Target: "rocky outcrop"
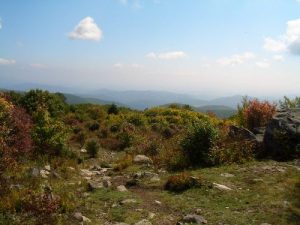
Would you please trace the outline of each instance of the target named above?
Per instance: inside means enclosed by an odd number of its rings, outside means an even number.
[[[284,110],[278,111],[271,121],[267,124],[263,140],[266,151],[266,155],[267,154],[277,159],[284,160],[295,157],[300,156],[300,109],[292,109],[288,110]]]

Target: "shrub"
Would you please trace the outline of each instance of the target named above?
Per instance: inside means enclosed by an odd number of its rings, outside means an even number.
[[[108,109],[107,113],[109,114],[113,114],[117,115],[119,112],[119,110],[116,104],[112,104]]]
[[[117,164],[112,168],[116,171],[121,171],[125,169],[133,164],[133,156],[130,154],[126,154],[124,157],[119,160],[118,160]]]
[[[244,110],[244,112],[245,124],[248,129],[252,130],[257,127],[265,126],[268,122],[272,118],[276,111],[276,106],[266,101],[262,102],[258,101],[260,100],[255,99],[255,100],[249,102],[248,108],[247,106]]]
[[[63,113],[66,108],[66,103],[65,105],[64,99],[61,94],[54,94],[47,92],[49,91],[37,90],[30,90],[30,91],[25,94],[25,95],[21,97],[20,102],[21,106],[23,106],[30,114],[34,114],[38,109],[42,109],[47,110],[50,114],[50,116],[57,116],[62,113]]]
[[[177,192],[181,192],[194,187],[200,187],[201,185],[201,184],[200,180],[194,177],[193,177],[188,173],[182,172],[184,173],[182,173],[175,175],[169,177],[165,185],[165,189],[170,191]]]
[[[182,140],[181,145],[185,154],[187,155],[189,161],[193,166],[202,165],[209,165],[211,160],[209,156],[209,154],[210,148],[214,146],[216,139],[217,141],[218,134],[217,130],[210,122],[206,121],[201,121],[203,122],[198,122],[193,124],[189,129],[187,134],[186,137]]]
[[[300,107],[300,97],[295,97],[295,99],[291,99],[285,96],[284,95],[284,99],[279,101],[280,107],[284,109],[296,108]]]
[[[89,127],[90,132],[91,131],[95,131],[99,129],[100,127],[99,123],[95,122],[96,123],[92,123]]]
[[[126,148],[131,147],[133,143],[134,138],[133,137],[132,135],[127,132],[123,132],[119,134],[118,137],[118,138],[120,142],[120,149],[123,150]]]
[[[91,158],[95,158],[98,154],[99,149],[100,147],[97,141],[95,140],[91,140],[87,142],[86,147],[87,152]]]
[[[276,111],[276,105],[272,104],[267,101],[259,101],[258,99],[250,100],[249,100],[245,97],[242,102],[242,106],[238,106],[238,113],[236,117],[236,119],[239,125],[247,128],[251,130],[252,130],[257,127],[260,127],[265,126],[275,113]]]
[[[243,163],[253,160],[255,158],[257,146],[253,141],[241,140],[231,140],[231,141],[220,143],[220,144],[213,147],[211,151],[211,156],[215,165],[222,164]]]
[[[33,117],[35,122],[35,125],[33,130],[32,137],[36,146],[37,151],[42,154],[60,155],[66,146],[67,131],[63,123],[57,119],[51,118],[48,112],[49,111],[41,110],[41,109],[34,113]]]

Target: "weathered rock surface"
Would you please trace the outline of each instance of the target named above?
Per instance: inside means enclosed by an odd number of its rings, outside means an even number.
[[[229,130],[229,136],[233,138],[240,138],[250,140],[256,141],[256,137],[252,132],[245,128],[236,126],[234,125],[230,125]]]
[[[263,142],[265,146],[267,154],[275,158],[284,160],[295,157],[300,156],[300,109],[292,109],[290,110],[284,110],[278,111],[269,123],[267,124]]]
[[[139,164],[152,164],[153,162],[150,158],[144,155],[136,155],[133,160],[134,163]]]
[[[206,224],[207,222],[206,218],[205,220],[204,217],[194,214],[191,214],[189,215],[184,216],[183,220],[181,220],[185,223],[191,223],[202,224]]]

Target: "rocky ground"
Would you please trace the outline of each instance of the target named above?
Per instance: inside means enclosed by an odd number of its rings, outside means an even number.
[[[171,174],[163,170],[158,170],[153,167],[150,159],[144,156],[136,157],[133,165],[121,171],[114,171],[110,166],[120,157],[120,154],[112,154],[108,152],[102,152],[106,161],[102,158],[86,160],[82,165],[69,166],[62,170],[57,170],[48,165],[31,172],[37,176],[41,176],[45,184],[49,186],[54,193],[74,195],[73,199],[76,203],[74,214],[69,216],[70,224],[126,225],[126,224],[145,225],[155,224],[160,225],[189,224],[216,224],[220,225],[231,224],[295,224],[299,223],[300,181],[300,161],[285,162],[265,161],[255,161],[241,165],[234,165],[193,170],[189,171],[192,176],[202,181],[205,185],[182,192],[175,193],[164,190],[164,185]]]

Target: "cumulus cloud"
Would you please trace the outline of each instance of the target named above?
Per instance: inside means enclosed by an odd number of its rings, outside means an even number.
[[[5,59],[4,58],[0,58],[0,65],[11,65],[16,63],[16,61],[15,60]]]
[[[286,50],[287,49],[286,44],[284,41],[279,40],[275,40],[271,38],[265,38],[264,41],[264,47],[263,45],[264,49],[265,49],[272,52],[282,52]]]
[[[273,58],[275,61],[284,61],[284,56],[282,55],[274,55]]]
[[[256,62],[256,66],[260,67],[261,68],[265,69],[270,67],[270,62],[269,64],[268,60],[262,60],[264,61],[260,61]]]
[[[231,55],[233,56],[221,58],[217,60],[217,63],[224,66],[233,66],[245,63],[245,62],[255,58],[255,54],[251,52],[244,52],[246,53]]]
[[[297,20],[291,20],[287,22],[287,26],[285,34],[281,35],[278,39],[269,38],[265,38],[264,43],[264,48],[267,50],[274,52],[283,52],[287,50],[291,53],[296,55],[300,55],[300,19],[295,19]]]
[[[85,17],[87,18],[82,19],[79,23],[74,29],[73,31],[69,33],[68,37],[71,39],[87,40],[92,41],[97,41],[101,40],[102,36],[102,31],[95,22],[93,18],[89,17]]]
[[[185,52],[181,51],[171,51],[173,52],[169,52],[157,53],[151,52],[146,55],[147,58],[155,59],[168,60],[174,60],[184,58],[188,55]]]

